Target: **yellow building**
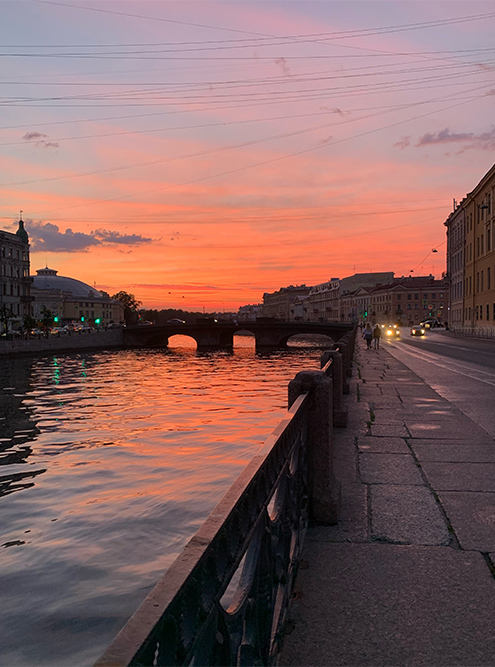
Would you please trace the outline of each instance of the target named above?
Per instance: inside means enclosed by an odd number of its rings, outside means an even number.
[[[495,287],[494,283],[495,263],[495,250],[493,242],[493,227],[494,223],[493,204],[495,193],[495,164],[475,188],[462,202],[462,206],[465,213],[465,252],[464,275],[464,316],[463,329],[472,330],[486,329],[486,334],[492,333],[495,326]]]
[[[83,322],[92,326],[96,324],[103,327],[114,322],[119,323],[124,321],[124,307],[119,301],[111,299],[109,295],[76,279],[57,275],[57,271],[46,267],[36,271],[37,275],[32,278],[31,290],[32,304],[32,316],[36,319],[43,319],[42,310],[47,309],[56,317],[61,325],[73,322]]]

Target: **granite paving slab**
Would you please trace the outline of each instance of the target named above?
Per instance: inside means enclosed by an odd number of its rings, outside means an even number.
[[[472,463],[466,462],[458,463],[423,461],[421,466],[426,475],[431,486],[437,491],[454,491],[495,492],[495,463]]]
[[[372,436],[393,437],[407,437],[410,435],[403,424],[398,423],[396,424],[372,424],[370,428],[370,432]]]
[[[477,550],[483,552],[495,551],[495,493],[451,492],[439,492],[439,498],[450,521],[462,548],[469,550]]]
[[[468,462],[484,463],[495,462],[495,442],[488,444],[474,444],[472,443],[460,444],[459,441],[452,440],[445,442],[435,440],[423,441],[411,440],[411,445],[416,455],[420,461]]]
[[[360,452],[383,453],[401,453],[406,454],[410,453],[409,448],[404,438],[386,437],[376,437],[367,435],[358,437],[358,448]]]
[[[494,666],[495,634],[493,630],[493,611],[495,607],[495,583],[481,554],[444,547],[401,546],[381,544],[335,544],[311,541],[303,553],[309,567],[299,572],[297,586],[303,593],[294,600],[291,612],[294,623],[294,631],[285,637],[280,666],[410,667],[415,666],[450,667],[454,665],[467,667]]]
[[[372,485],[370,489],[371,499],[371,531],[373,540],[377,540],[403,544],[430,545],[449,545],[450,537],[446,522],[439,506],[429,489],[424,486],[410,486]]]
[[[361,480],[365,483],[370,484],[391,484],[414,485],[422,485],[424,482],[411,454],[359,453],[359,471]]]
[[[305,540],[305,544],[314,541],[337,542],[350,542],[363,543],[369,541],[368,528],[368,487],[362,484],[350,484],[344,483],[342,486],[342,496],[340,517],[337,525],[333,526],[315,526],[307,530]]]
[[[475,439],[486,439],[488,434],[466,417],[452,416],[434,420],[430,419],[420,422],[414,419],[409,419],[405,415],[404,420],[412,438],[459,439],[465,440],[467,436],[471,436]]]
[[[389,408],[394,409],[403,408],[403,404],[401,400],[398,396],[392,396],[390,395],[386,396],[382,396],[374,398],[367,399],[374,409],[384,409]]]

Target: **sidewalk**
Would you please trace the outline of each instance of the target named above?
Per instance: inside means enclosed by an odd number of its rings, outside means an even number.
[[[337,527],[316,527],[308,529],[291,612],[291,621],[279,664],[285,666],[324,666],[495,665],[495,440],[386,351],[386,344],[378,351],[365,349],[364,341],[358,337],[350,394],[346,403],[350,414],[347,429],[337,429],[334,446],[336,475],[342,484],[342,517]]]

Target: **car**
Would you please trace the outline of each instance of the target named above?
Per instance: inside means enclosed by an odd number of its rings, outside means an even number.
[[[400,335],[400,329],[396,326],[398,325],[389,325],[391,326],[386,326],[384,329],[385,336],[389,338],[395,337],[399,337]]]
[[[64,327],[54,327],[50,329],[50,335],[56,336],[65,335],[67,334],[67,329]]]
[[[177,318],[173,318],[169,320],[168,319],[168,323],[173,324],[183,324],[187,323],[183,320]]]
[[[411,329],[410,331],[411,335],[416,336],[424,336],[425,334],[425,327],[421,325],[414,325]]]

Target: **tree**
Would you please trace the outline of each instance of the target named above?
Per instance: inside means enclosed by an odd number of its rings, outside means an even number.
[[[40,320],[42,324],[43,328],[51,328],[54,323],[54,315],[51,310],[45,307],[47,306],[42,305],[40,309],[40,313],[41,317]]]
[[[3,325],[3,330],[6,332],[8,329],[8,323],[12,318],[13,320],[14,315],[13,311],[9,308],[7,306],[3,305],[0,309],[0,321]]]
[[[24,331],[28,331],[37,327],[37,322],[32,316],[28,315],[24,315],[23,317],[23,321]]]
[[[138,311],[141,301],[137,300],[133,294],[128,293],[124,291],[120,291],[111,297],[112,299],[120,301],[124,307],[124,317],[126,324],[136,324],[138,320]]]

